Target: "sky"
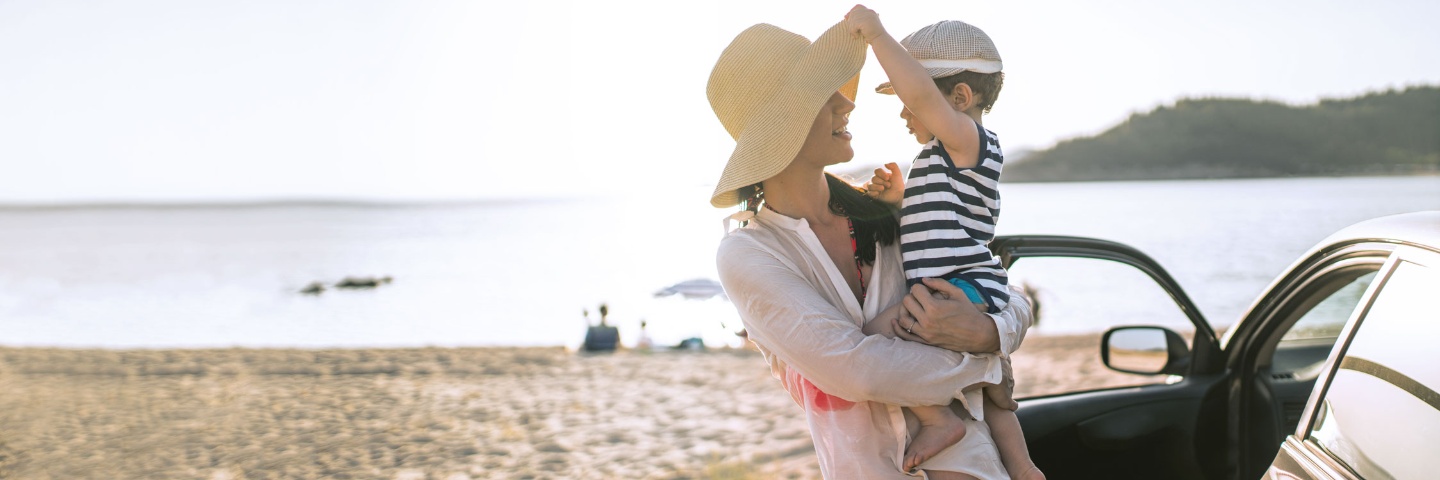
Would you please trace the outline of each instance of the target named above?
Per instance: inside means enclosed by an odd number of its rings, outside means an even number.
[[[713,185],[733,146],[703,96],[710,68],[733,36],[754,23],[771,23],[812,39],[842,18],[854,3],[826,1],[616,1],[310,0],[260,1],[129,0],[124,2],[0,0],[0,204],[33,204],[311,200],[427,201],[553,198]],[[1146,0],[986,2],[912,1],[868,2],[896,38],[941,19],[962,19],[987,31],[1003,55],[1007,77],[1000,99],[985,121],[1010,152],[1048,148],[1063,139],[1096,134],[1139,112],[1194,97],[1242,97],[1300,104],[1413,85],[1440,85],[1440,3],[1417,1],[1269,1],[1155,2]],[[850,121],[857,166],[908,161],[918,149],[898,118],[899,100],[871,92],[885,77],[872,55],[861,74],[862,89]]]

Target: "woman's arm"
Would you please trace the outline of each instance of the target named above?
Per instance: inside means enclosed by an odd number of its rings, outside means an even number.
[[[994,384],[1001,382],[1000,360],[992,356],[972,356],[912,342],[878,336],[866,336],[846,314],[828,302],[802,278],[775,256],[753,245],[749,239],[733,235],[723,240],[717,258],[720,278],[728,296],[739,312],[750,338],[767,349],[825,392],[851,401],[873,401],[901,406],[942,405],[962,396],[962,390],[975,385]]]

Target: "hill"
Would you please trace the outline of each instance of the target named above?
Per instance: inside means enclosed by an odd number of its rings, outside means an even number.
[[[1096,136],[1068,140],[1006,165],[1005,181],[1127,180],[1405,174],[1440,172],[1440,88],[1427,86],[1374,93],[1355,98],[1323,100],[1313,105],[1295,107],[1280,103],[1235,99],[1189,99],[1145,113],[1137,113],[1118,126]]]

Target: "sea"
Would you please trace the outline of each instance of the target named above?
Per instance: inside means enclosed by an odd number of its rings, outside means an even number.
[[[633,345],[643,333],[658,345],[670,345],[693,336],[712,346],[738,346],[739,319],[726,299],[655,295],[665,287],[685,280],[716,278],[715,253],[728,211],[708,206],[709,187],[674,187],[572,199],[432,204],[288,204],[173,206],[0,207],[0,345],[88,348],[335,348],[509,346],[578,346],[604,304],[625,345]],[[1125,243],[1149,254],[1170,272],[1215,327],[1233,324],[1272,280],[1311,247],[1338,228],[1379,216],[1440,208],[1440,176],[1005,184],[999,235],[1044,234],[1092,237]],[[1110,325],[1104,304],[1087,317],[1038,325],[1039,334],[1098,331]],[[347,277],[392,279],[369,289],[338,289],[333,286]],[[316,281],[329,288],[317,294],[300,293]],[[1103,278],[1087,281],[1109,289]]]

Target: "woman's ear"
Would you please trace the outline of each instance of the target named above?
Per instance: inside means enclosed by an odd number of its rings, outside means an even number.
[[[965,112],[976,106],[980,100],[978,96],[967,83],[957,83],[953,88],[948,100],[958,111]]]

